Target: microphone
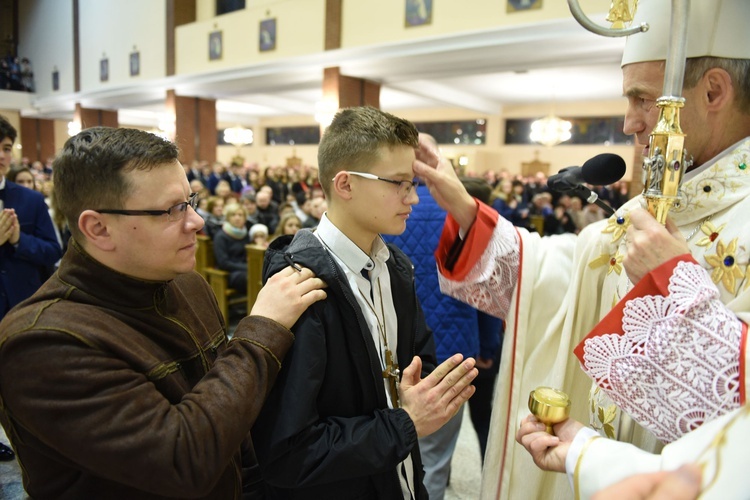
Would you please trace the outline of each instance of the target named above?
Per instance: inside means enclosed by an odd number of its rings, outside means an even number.
[[[568,167],[561,170],[556,174],[549,177],[547,183],[549,188],[559,192],[571,192],[583,198],[589,203],[595,203],[610,216],[616,213],[610,206],[598,199],[598,195],[582,184],[586,183],[596,185],[607,185],[615,182],[622,178],[626,170],[626,166],[624,160],[616,154],[604,153],[588,160],[580,167]]]
[[[561,192],[575,189],[580,185],[586,183],[594,185],[609,185],[619,180],[624,176],[626,169],[625,161],[619,155],[608,153],[604,153],[596,156],[588,160],[580,167],[568,167],[561,170],[556,174],[549,177],[547,183],[549,188]]]

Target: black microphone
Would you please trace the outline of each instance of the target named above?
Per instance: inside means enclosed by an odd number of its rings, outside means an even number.
[[[619,155],[608,153],[604,153],[596,156],[588,160],[580,167],[568,167],[561,170],[556,174],[549,177],[547,183],[549,188],[561,192],[575,189],[580,185],[586,183],[594,185],[609,185],[619,180],[624,176],[626,169],[625,161]]]
[[[571,192],[583,198],[589,203],[595,203],[610,216],[616,213],[610,206],[598,199],[598,195],[582,184],[586,183],[596,185],[609,185],[619,180],[624,176],[626,169],[625,161],[617,154],[604,153],[588,160],[580,167],[568,167],[561,170],[556,174],[549,177],[547,183],[549,188],[559,192]]]

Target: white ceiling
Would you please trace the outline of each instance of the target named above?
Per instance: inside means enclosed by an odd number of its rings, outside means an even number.
[[[115,87],[100,91],[39,99],[34,104],[38,116],[62,118],[72,114],[68,103],[78,101],[85,107],[119,109],[119,122],[124,125],[156,126],[160,114],[164,112],[164,97],[167,89],[175,89],[177,94],[217,99],[217,120],[221,123],[237,123],[251,125],[266,116],[315,115],[315,103],[322,99],[323,68],[339,66],[342,74],[372,80],[381,83],[380,106],[386,110],[458,107],[489,114],[499,114],[504,105],[569,101],[616,99],[621,95],[621,78],[619,66],[624,40],[596,36],[586,31],[571,18],[527,26],[515,26],[407,42],[338,50],[212,73],[174,76],[136,86]]]

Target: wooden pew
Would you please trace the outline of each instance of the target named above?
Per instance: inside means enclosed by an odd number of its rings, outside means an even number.
[[[211,287],[217,299],[218,305],[222,313],[227,324],[229,323],[229,306],[236,304],[245,303],[247,300],[246,295],[228,286],[228,272],[215,267],[215,262],[213,250],[213,243],[209,236],[201,235],[197,235],[198,247],[196,251],[196,271],[203,275]]]
[[[247,311],[251,311],[262,285],[262,271],[265,253],[265,248],[254,244],[250,244],[246,246],[248,277]]]

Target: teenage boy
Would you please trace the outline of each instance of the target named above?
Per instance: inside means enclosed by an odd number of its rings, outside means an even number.
[[[252,431],[270,498],[307,498],[366,499],[426,498],[417,438],[430,434],[446,423],[475,391],[470,384],[477,373],[474,360],[456,354],[435,369],[435,347],[416,296],[412,263],[398,248],[385,244],[379,234],[402,234],[413,205],[419,202],[411,169],[419,136],[415,126],[407,121],[372,108],[349,108],[338,113],[320,141],[318,157],[320,178],[329,206],[315,232],[301,229],[294,237],[278,238],[267,251],[264,273],[266,280],[291,263],[308,267],[328,284],[327,299],[311,307],[293,327],[298,339],[287,357],[277,383]]]

